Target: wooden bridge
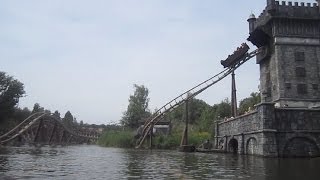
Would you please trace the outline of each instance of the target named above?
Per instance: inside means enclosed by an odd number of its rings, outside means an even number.
[[[144,142],[147,136],[151,138],[153,137],[148,135],[152,134],[153,127],[162,119],[169,113],[182,104],[186,104],[186,109],[188,109],[188,101],[204,91],[213,85],[217,83],[226,77],[231,74],[239,67],[250,59],[257,55],[260,51],[260,49],[257,49],[251,52],[248,52],[249,48],[247,44],[244,43],[225,60],[221,61],[221,63],[225,68],[224,70],[212,77],[190,89],[181,94],[160,108],[148,119],[145,122],[140,138],[138,139],[136,148],[140,148]],[[188,121],[186,118],[186,126],[184,132],[183,138],[180,144],[183,146],[188,144],[187,138],[188,128]]]
[[[62,121],[51,114],[42,112],[38,112],[31,115],[18,125],[11,130],[4,134],[0,136],[0,144],[11,144],[15,143],[32,144],[57,144],[66,145],[73,144],[92,143],[96,141],[100,135],[95,132],[86,130],[81,130],[71,129],[64,125]]]

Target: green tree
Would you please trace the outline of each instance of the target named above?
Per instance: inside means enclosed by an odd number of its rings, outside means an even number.
[[[6,73],[4,72],[0,72],[0,121],[2,121],[12,115],[14,111],[14,108],[17,104],[19,102],[19,98],[23,96],[25,94],[24,87],[23,83],[22,83],[10,76],[6,75]]]
[[[44,108],[40,106],[40,104],[39,103],[35,103],[33,107],[32,113],[40,112],[44,112]]]
[[[60,112],[57,110],[53,113],[53,116],[59,119],[60,121],[61,119]]]
[[[240,115],[245,113],[246,111],[250,111],[249,110],[254,108],[254,104],[255,105],[261,102],[261,98],[259,93],[257,92],[253,92],[249,95],[251,96],[240,101],[239,106],[239,113]]]
[[[70,128],[72,128],[74,119],[73,116],[70,111],[67,111],[65,114],[64,118],[62,120],[65,125]]]
[[[126,111],[123,114],[123,116],[121,120],[121,124],[127,127],[133,128],[137,128],[139,125],[139,121],[143,121],[144,120],[148,117],[150,116],[150,112],[148,108],[149,100],[148,96],[149,92],[149,91],[145,86],[141,85],[141,86],[134,84],[134,88],[135,90],[133,95],[130,95],[129,100],[129,104]]]
[[[227,117],[231,117],[231,103],[227,97],[226,99],[225,99],[218,104],[215,104],[213,107],[215,112],[215,116],[217,116],[214,118],[218,119]]]
[[[211,108],[211,106],[207,104],[207,103],[202,100],[196,99],[194,98],[189,101],[189,123],[192,124],[196,123],[200,121],[200,117],[203,116],[203,112],[204,114],[206,110]]]
[[[213,129],[214,121],[216,120],[214,108],[210,106],[206,106],[208,107],[205,107],[201,114],[199,118],[199,131],[202,132],[207,132],[211,133]]]

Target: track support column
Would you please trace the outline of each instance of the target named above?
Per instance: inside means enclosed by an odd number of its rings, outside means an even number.
[[[180,146],[184,146],[188,145],[188,127],[189,115],[188,117],[189,113],[189,100],[186,100],[185,103],[185,127],[182,138]]]
[[[35,136],[33,142],[36,142],[38,139],[39,133],[43,123],[43,121],[44,120],[40,119],[39,125],[38,125]]]
[[[52,139],[57,127],[57,122],[55,122],[54,126],[51,133],[49,140],[49,145],[51,143]]]
[[[232,111],[231,113],[232,117],[236,117],[237,115],[237,103],[236,90],[235,75],[233,70],[232,73],[232,85],[231,100],[231,111]]]

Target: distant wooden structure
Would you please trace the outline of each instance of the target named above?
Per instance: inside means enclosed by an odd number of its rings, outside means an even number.
[[[71,129],[63,124],[60,120],[51,114],[42,112],[38,112],[31,115],[26,119],[18,125],[6,133],[0,136],[0,144],[4,145],[9,144],[16,144],[14,143],[23,144],[39,144],[43,145],[47,144],[52,145],[50,144],[58,145],[56,144],[67,145],[72,144],[91,143],[95,142],[98,138],[100,134],[94,131],[87,131],[83,129],[79,130],[75,129]]]

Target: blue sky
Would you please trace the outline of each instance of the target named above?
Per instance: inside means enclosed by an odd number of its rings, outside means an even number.
[[[214,75],[222,70],[220,60],[225,58],[234,51],[237,46],[246,41],[248,34],[248,28],[247,19],[251,13],[258,15],[265,6],[266,0],[219,1],[209,0],[96,0],[89,1],[81,0],[31,0],[27,1],[5,0],[0,0],[0,71],[4,71],[13,76],[25,84],[26,97],[21,98],[18,106],[32,108],[35,102],[52,111],[58,110],[63,115],[68,109],[79,120],[89,123],[104,124],[112,122],[118,122],[127,107],[129,95],[133,93],[133,84],[144,85],[150,90],[150,109],[154,110],[186,90]],[[255,64],[255,58],[236,71],[238,100],[247,97],[252,91],[258,91],[259,77],[259,66]],[[230,77],[217,84],[197,97],[212,105],[230,96]],[[315,2],[310,0],[304,2]]]

